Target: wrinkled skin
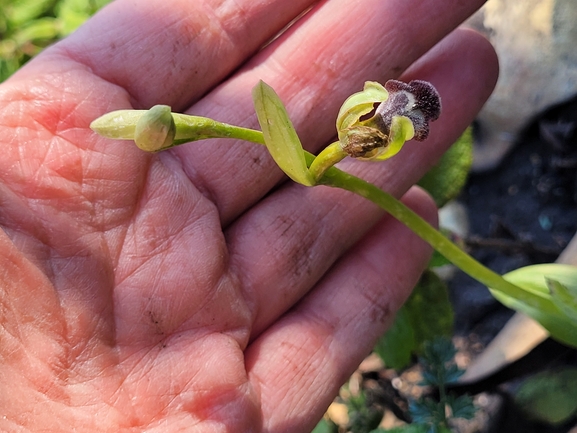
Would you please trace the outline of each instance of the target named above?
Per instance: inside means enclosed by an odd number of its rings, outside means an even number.
[[[425,143],[408,143],[398,156],[384,163],[342,162],[342,168],[358,174],[400,197],[426,171],[473,118],[495,84],[497,69],[493,50],[478,34],[459,30],[431,48],[480,5],[482,1],[440,0],[328,0],[319,4],[286,33],[259,52],[258,48],[313,2],[308,0],[150,0],[116,0],[71,37],[41,54],[0,87],[0,200],[0,387],[0,431],[37,432],[310,432],[343,382],[391,322],[427,262],[431,250],[407,230],[367,202],[348,193],[324,187],[307,188],[287,182],[260,145],[223,140],[193,143],[155,155],[142,153],[132,143],[101,139],[88,129],[89,122],[106,111],[157,104],[243,126],[257,127],[249,93],[259,78],[273,86],[285,102],[306,148],[314,153],[331,141],[338,106],[367,80],[414,79],[431,80],[443,97],[443,112]],[[412,188],[403,200],[434,223],[435,207],[423,192]]]

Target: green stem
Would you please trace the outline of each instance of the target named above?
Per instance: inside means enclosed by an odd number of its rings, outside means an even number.
[[[178,113],[172,113],[175,121],[176,131],[174,146],[192,141],[210,138],[226,138],[239,139],[259,144],[264,144],[264,138],[262,132],[255,130],[231,125],[203,117],[186,115]]]
[[[461,270],[485,285],[535,307],[541,310],[540,298],[505,280],[501,276],[482,265],[454,244],[419,216],[391,195],[372,184],[354,176],[348,174],[332,166],[346,156],[337,143],[329,145],[317,158],[305,150],[305,157],[310,171],[317,183],[346,190],[366,198],[376,204],[405,225]],[[239,139],[264,145],[264,138],[261,131],[238,127],[219,122],[206,118],[173,113],[176,127],[175,145],[194,140],[218,137]]]
[[[540,298],[507,281],[503,277],[484,266],[462,250],[429,224],[417,214],[391,195],[372,184],[334,168],[327,171],[325,175],[321,180],[322,184],[347,190],[368,199],[386,211],[395,218],[404,224],[452,263],[467,274],[488,287],[508,295],[537,308],[542,309]]]
[[[327,170],[346,157],[347,155],[342,149],[340,142],[338,141],[331,144],[321,151],[315,159],[312,162],[309,167],[309,170],[317,184],[319,181]]]
[[[442,427],[448,428],[449,427],[447,418],[446,414],[447,404],[446,385],[445,378],[445,366],[438,366],[437,369],[443,369],[442,377],[440,378],[443,380],[438,380],[439,401],[438,408]],[[441,375],[437,374],[438,378]]]

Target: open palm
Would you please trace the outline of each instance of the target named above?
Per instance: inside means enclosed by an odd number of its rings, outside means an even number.
[[[157,1],[116,0],[66,41],[45,51],[0,87],[0,225],[0,431],[305,432],[312,428],[340,386],[391,321],[424,266],[430,250],[403,227],[366,202],[347,193],[322,187],[308,188],[288,183],[261,146],[224,140],[193,143],[155,155],[144,154],[133,145],[99,138],[87,128],[91,120],[110,110],[159,104],[241,126],[256,127],[249,91],[260,78],[272,85],[284,100],[306,147],[314,153],[334,136],[334,121],[339,104],[366,81],[396,77],[412,64],[405,77],[431,80],[443,95],[444,111],[425,144],[410,145],[392,161],[376,164],[346,162],[342,165],[400,196],[419,178],[474,116],[493,85],[497,69],[491,48],[472,32],[456,31],[418,62],[413,63],[481,3],[456,1],[330,0],[322,2],[283,35],[259,51],[268,40],[314,2],[309,0]],[[423,193],[413,189],[405,201],[432,220],[435,210]]]

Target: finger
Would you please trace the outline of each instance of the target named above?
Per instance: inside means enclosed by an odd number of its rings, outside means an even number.
[[[87,67],[96,75],[127,90],[136,109],[157,104],[169,104],[179,111],[228,75],[251,54],[311,4],[312,0],[279,1],[253,0],[225,1],[203,0],[155,0],[151,1],[117,0],[109,5],[48,54],[56,58],[66,56]]]
[[[365,80],[385,81],[398,75],[475,10],[482,2],[417,0],[403,1],[364,0],[352,8],[349,0],[332,0],[320,4],[284,35],[260,53],[234,77],[208,95],[190,110],[194,114],[209,116],[228,123],[258,128],[250,95],[251,89],[261,78],[274,88],[285,103],[305,147],[314,153],[336,135],[334,124],[339,107],[348,95],[360,90]],[[224,142],[194,143],[173,150],[183,162],[186,173],[217,204],[225,224],[263,196],[282,176],[264,149],[247,143]]]
[[[359,244],[341,259],[313,292],[249,346],[246,352],[247,367],[250,379],[259,391],[265,423],[263,430],[273,432],[310,431],[337,393],[340,386],[372,348],[378,338],[392,322],[394,315],[416,282],[429,257],[430,250],[420,239],[401,224],[386,216]],[[404,202],[430,220],[435,220],[435,208],[430,198],[416,188],[405,198]]]
[[[226,233],[229,246],[231,268],[241,281],[252,306],[254,319],[253,335],[257,335],[301,298],[330,267],[337,258],[369,230],[382,217],[382,211],[367,200],[344,191],[323,187],[307,188],[291,184],[271,195],[254,207],[233,224]],[[343,168],[347,171],[353,171],[396,196],[400,196],[423,175],[472,120],[489,94],[496,80],[495,55],[488,43],[475,32],[461,31],[452,34],[410,71],[413,77],[431,80],[443,97],[443,111],[439,120],[432,125],[429,139],[423,143],[408,143],[400,154],[388,161],[377,163],[348,161]]]

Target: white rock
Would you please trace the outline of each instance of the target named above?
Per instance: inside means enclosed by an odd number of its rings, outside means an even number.
[[[577,0],[489,0],[485,5],[467,24],[485,34],[496,48],[500,64],[500,76],[495,91],[479,115],[479,135],[477,139],[473,169],[482,170],[494,167],[512,146],[520,131],[539,113],[551,106],[566,101],[577,93]]]

